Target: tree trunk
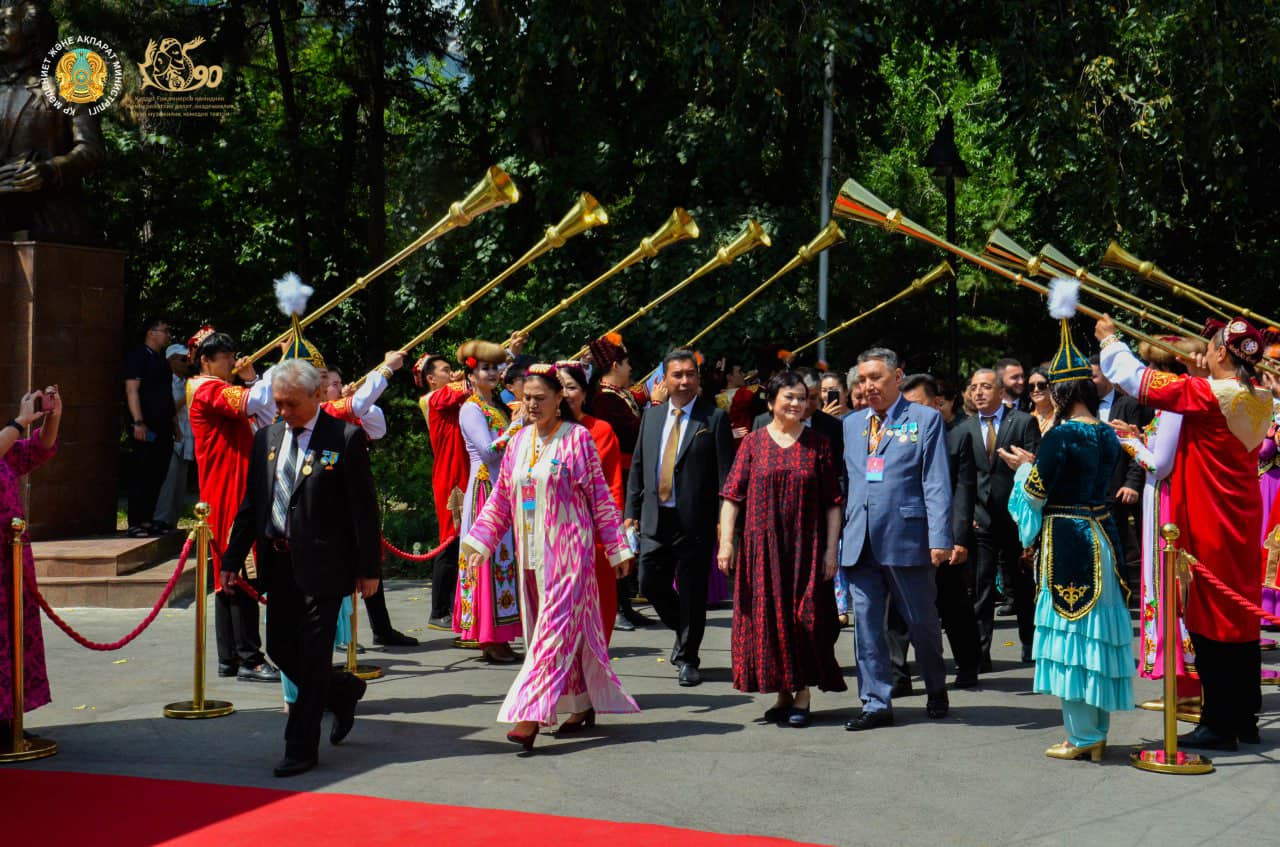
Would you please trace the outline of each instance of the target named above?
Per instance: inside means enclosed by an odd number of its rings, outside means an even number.
[[[386,196],[387,192],[385,111],[386,105],[385,52],[387,0],[369,0],[367,5],[366,52],[369,79],[366,112],[367,133],[366,144],[369,191],[368,228],[367,243],[370,268],[379,264],[386,258]],[[390,278],[373,283],[366,291],[366,350],[369,360],[379,359],[381,351],[386,350],[384,342],[388,291],[393,282]]]
[[[268,11],[285,119],[285,151],[292,183],[296,192],[292,198],[293,206],[292,212],[295,261],[299,275],[306,279],[310,276],[310,258],[306,211],[308,207],[305,199],[300,129],[301,121],[295,94],[293,77],[283,21],[278,0],[268,0]]]

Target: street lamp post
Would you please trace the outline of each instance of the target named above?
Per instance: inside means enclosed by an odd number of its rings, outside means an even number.
[[[947,112],[920,164],[931,169],[932,175],[943,183],[946,209],[946,237],[949,242],[956,243],[956,179],[969,176],[969,172],[955,144],[953,116]],[[953,275],[948,284],[950,365],[952,379],[959,380],[958,321],[959,303],[957,278]]]

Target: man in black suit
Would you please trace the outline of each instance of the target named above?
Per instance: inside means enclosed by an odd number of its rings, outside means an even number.
[[[268,592],[267,649],[273,660],[298,687],[298,698],[290,710],[285,732],[285,757],[273,771],[277,777],[292,776],[313,768],[317,761],[322,717],[326,708],[336,715],[329,740],[338,745],[352,729],[356,705],[365,692],[366,682],[332,667],[332,649],[341,600],[357,587],[364,598],[377,592],[380,582],[380,519],[364,431],[322,412],[321,373],[303,359],[288,359],[273,369],[272,390],[281,421],[256,432],[245,494],[234,523],[222,564],[223,587],[233,585],[251,547],[256,545],[258,574]]]
[[[979,369],[971,379],[971,397],[977,413],[956,426],[967,437],[975,462],[977,487],[974,512],[974,548],[970,571],[971,586],[978,623],[981,649],[980,671],[987,672],[991,667],[990,650],[994,625],[997,570],[1003,575],[1005,592],[1013,597],[1024,662],[1031,661],[1031,647],[1034,629],[1034,580],[1029,563],[1022,561],[1022,549],[1017,528],[1008,510],[1014,473],[998,452],[1014,445],[1033,453],[1038,449],[1040,438],[1039,428],[1033,416],[1002,404],[1003,393],[994,369]]]
[[[952,489],[952,526],[954,544],[949,561],[935,570],[937,589],[936,603],[941,623],[947,634],[956,665],[955,688],[971,688],[977,685],[981,651],[978,626],[964,567],[974,546],[973,524],[976,492],[976,466],[967,432],[958,426],[959,421],[953,417],[946,430]],[[906,660],[910,629],[891,601],[888,622],[889,653],[894,666],[894,698],[911,694],[911,682]],[[901,384],[902,395],[910,402],[942,410],[943,402],[936,379],[928,374],[911,374]]]
[[[1137,526],[1140,522],[1140,499],[1145,480],[1145,472],[1139,463],[1123,452],[1113,472],[1108,491],[1112,514],[1120,533],[1126,567],[1125,577],[1131,592],[1136,593],[1141,565],[1141,548]],[[1140,428],[1150,422],[1153,414],[1151,410],[1142,406],[1133,398],[1117,390],[1101,371],[1098,363],[1099,358],[1096,353],[1091,359],[1093,381],[1099,395],[1099,419],[1105,423],[1121,421]]]
[[[807,393],[807,414],[805,425],[810,427],[827,438],[835,457],[843,457],[844,434],[841,420],[821,410],[823,399],[821,387],[821,374],[815,368],[799,367],[794,369],[805,382]],[[753,418],[752,431],[758,430],[768,425],[773,419],[772,411],[766,411]],[[841,458],[838,474],[842,493],[846,490],[846,477],[847,471]]]
[[[733,463],[734,447],[728,416],[711,401],[699,396],[700,378],[693,352],[676,348],[665,357],[663,383],[669,399],[644,411],[628,480],[625,514],[627,528],[638,528],[640,540],[639,559],[641,588],[664,624],[677,633],[670,661],[679,668],[679,685],[692,687],[701,683],[699,650],[705,629],[708,574],[719,514],[719,492]]]

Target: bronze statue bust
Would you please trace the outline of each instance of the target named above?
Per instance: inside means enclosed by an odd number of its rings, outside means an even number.
[[[40,0],[5,0],[0,6],[0,240],[34,240],[77,244],[95,240],[89,230],[80,190],[81,181],[98,167],[106,152],[96,119],[83,106],[75,106],[71,116],[60,111],[47,99],[41,83],[41,63],[58,40],[58,23]]]

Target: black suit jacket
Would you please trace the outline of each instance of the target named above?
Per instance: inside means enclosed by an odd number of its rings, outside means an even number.
[[[980,529],[1005,536],[1011,533],[1016,537],[1017,529],[1008,511],[1008,503],[1013,484],[1014,471],[996,454],[988,461],[979,414],[966,419],[955,427],[955,431],[967,434],[976,472],[976,491],[974,520]],[[1040,435],[1038,423],[1030,414],[1006,408],[997,434],[996,449],[1017,446],[1034,453],[1038,450]]]
[[[841,494],[847,493],[847,468],[844,459],[844,433],[842,420],[830,415],[819,409],[811,417],[813,430],[825,436],[830,443],[833,457],[838,466],[837,473]],[[773,419],[772,413],[767,411],[758,415],[753,419],[752,430],[758,430],[768,425]]]
[[[353,592],[357,578],[379,578],[381,574],[380,518],[365,433],[361,428],[343,422],[321,411],[300,466],[289,509],[288,525],[291,566],[283,556],[259,555],[259,577],[268,591],[290,577],[302,593],[313,596],[340,596]],[[282,420],[256,433],[244,497],[234,522],[222,569],[239,571],[251,546],[256,542],[262,551],[272,544],[266,534],[270,523],[277,462],[286,426]],[[312,468],[309,474],[302,473],[306,463]]]
[[[719,514],[719,493],[733,463],[734,443],[727,415],[707,399],[699,397],[687,408],[690,416],[684,425],[675,466],[675,488],[676,506],[689,539],[695,543],[710,543],[714,540]],[[671,407],[669,401],[649,408],[643,414],[628,481],[625,517],[639,521],[642,552],[660,545],[666,539],[658,539],[658,468],[663,449],[662,432]]]
[[[1120,459],[1116,464],[1108,490],[1108,496],[1113,500],[1121,487],[1128,487],[1141,493],[1145,482],[1145,472],[1141,466],[1126,453],[1122,453]],[[1151,420],[1149,415],[1144,415],[1144,408],[1133,397],[1122,394],[1117,390],[1110,412],[1110,420],[1121,421],[1140,427]]]
[[[973,527],[977,487],[977,477],[976,462],[968,430],[962,427],[963,421],[957,421],[947,430],[947,442],[953,491],[952,506],[952,516],[954,543],[971,551],[975,548]]]

